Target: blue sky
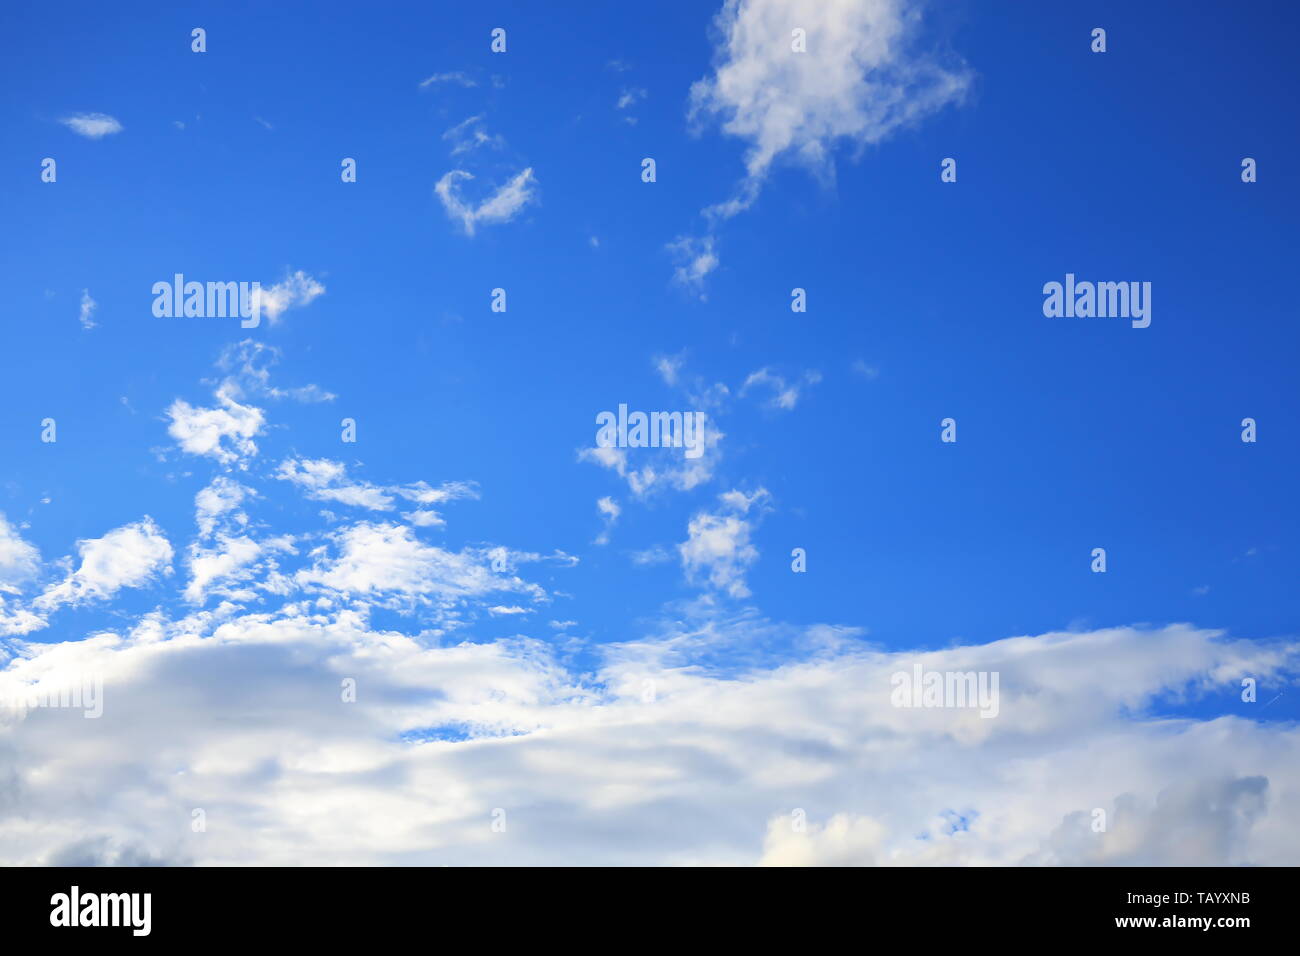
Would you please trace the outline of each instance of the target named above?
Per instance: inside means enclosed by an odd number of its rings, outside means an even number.
[[[108,630],[130,644],[150,614],[209,636],[259,615],[291,619],[331,581],[329,614],[364,605],[369,629],[439,648],[535,646],[561,679],[607,694],[626,675],[609,661],[685,654],[675,674],[713,674],[720,694],[822,656],[987,648],[1023,635],[1094,635],[1096,659],[1119,632],[1140,661],[1183,623],[1197,648],[1115,704],[1247,734],[1294,734],[1297,550],[1294,255],[1296,251],[1294,6],[1267,2],[1230,16],[1217,4],[852,4],[767,0],[727,8],[762,25],[808,22],[816,77],[749,50],[759,78],[750,91],[715,82],[739,58],[726,16],[697,4],[416,6],[199,4],[162,14],[79,3],[7,9],[3,18],[5,376],[0,377],[0,507],[16,544],[6,608],[39,612],[44,593],[70,580],[76,597],[47,607],[42,626],[4,638],[12,664]],[[512,554],[505,594],[469,587],[448,603],[412,588],[337,586],[350,533],[381,527],[422,561],[436,550],[480,569],[494,547]],[[687,481],[680,450],[628,449],[626,467],[657,469],[648,491],[593,456],[596,414],[623,404],[638,410],[705,410],[719,438]],[[155,318],[151,285],[175,275],[314,290],[253,330],[231,318]],[[1152,321],[1044,317],[1042,285],[1065,277],[1152,283]],[[264,416],[250,452],[198,453],[177,436],[178,408],[217,409],[219,389]],[[147,517],[154,523],[132,545],[164,538],[173,552],[128,582],[93,584],[78,547]],[[242,534],[259,543],[258,561],[190,597],[195,546],[214,555]],[[196,494],[222,479],[256,489],[211,541],[196,537]],[[468,233],[435,186],[476,207],[530,169],[525,200]],[[389,507],[354,507],[275,475],[304,460],[345,467],[325,494],[388,495]],[[178,859],[211,859],[129,827],[105,839]],[[821,801],[822,817],[871,815],[855,782]],[[421,481],[447,493],[425,526],[400,490]],[[120,130],[87,137],[70,117],[112,116]],[[1258,675],[1267,711],[1241,704],[1238,682]],[[1187,783],[1176,776],[1125,785],[1153,795]],[[948,793],[933,813],[984,819]],[[278,849],[243,847],[231,859],[287,859]],[[738,195],[749,198],[733,216],[707,210]],[[291,593],[266,586],[277,569],[297,581]],[[958,442],[940,442],[940,420],[956,418]],[[940,182],[942,158],[957,159],[957,183]],[[1258,182],[1241,182],[1242,157],[1258,161]],[[340,419],[357,421],[357,443],[340,441]],[[1242,418],[1258,421],[1258,442],[1241,442]],[[492,28],[507,30],[507,52],[490,51]],[[340,181],[342,158],[357,160],[357,182]],[[807,290],[807,313],[790,311],[793,288]],[[1090,572],[1095,547],[1107,549],[1107,573]],[[207,52],[190,51],[192,28],[206,29]],[[57,182],[41,182],[42,158],[57,160]],[[1106,53],[1088,49],[1096,26],[1107,29]],[[57,420],[57,442],[40,441],[42,419]],[[807,573],[790,570],[795,547],[807,549]],[[642,158],[656,159],[656,182],[641,181]],[[496,287],[509,296],[504,314],[489,308]],[[384,733],[420,737],[419,720]],[[606,529],[597,501],[619,510]],[[35,841],[25,860],[54,852]]]

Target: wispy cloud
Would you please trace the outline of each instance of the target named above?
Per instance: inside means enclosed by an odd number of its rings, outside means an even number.
[[[463,72],[455,71],[434,74],[421,81],[418,85],[421,90],[437,84],[447,83],[469,88],[476,87],[478,83]]]
[[[445,131],[441,139],[452,143],[451,156],[459,155],[484,146],[499,148],[504,147],[505,139],[498,134],[489,134],[484,127],[484,115],[476,115],[468,118]]]
[[[291,308],[304,307],[326,292],[325,286],[317,280],[300,269],[278,283],[260,287],[253,296],[253,308],[268,317],[274,324],[284,312]]]
[[[705,278],[716,269],[719,263],[714,235],[707,235],[698,237],[682,236],[667,244],[667,249],[677,263],[674,273],[674,282],[705,298],[703,289]]]
[[[623,110],[635,105],[638,101],[646,99],[647,91],[642,88],[625,88],[621,93],[616,104],[616,109]]]
[[[87,289],[83,289],[80,302],[79,315],[79,320],[83,329],[88,330],[93,328],[97,325],[93,320],[93,316],[98,304],[90,295]]]
[[[606,496],[596,500],[597,509],[601,516],[603,524],[602,530],[593,543],[599,546],[606,545],[610,538],[610,534],[614,525],[621,514],[622,509],[612,497]]]
[[[110,115],[101,113],[90,113],[86,114],[76,114],[63,118],[60,122],[79,135],[92,139],[98,139],[122,131],[124,127],[117,119]]]
[[[526,206],[537,201],[537,181],[531,166],[520,172],[494,193],[475,206],[462,199],[459,191],[460,183],[475,179],[472,174],[463,170],[453,170],[445,174],[434,187],[450,219],[460,223],[467,236],[473,236],[480,224],[496,224],[508,222]]]
[[[800,380],[792,382],[766,367],[749,374],[738,393],[743,396],[755,388],[763,387],[771,390],[772,395],[767,403],[768,407],[784,410],[794,410],[801,396],[801,392],[804,387],[818,384],[822,379],[821,373],[814,370],[804,372]]]

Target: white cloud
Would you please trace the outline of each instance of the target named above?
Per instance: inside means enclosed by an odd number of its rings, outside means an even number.
[[[9,523],[3,513],[0,513],[0,591],[15,591],[17,585],[35,576],[40,566],[40,553],[36,547],[23,539],[18,530]]]
[[[82,564],[62,582],[50,588],[32,603],[39,610],[49,610],[64,604],[75,604],[111,598],[121,589],[142,587],[150,583],[160,574],[171,574],[172,545],[151,518],[145,517],[141,521],[120,527],[97,539],[83,539],[76,543]]]
[[[79,320],[83,328],[87,330],[94,328],[96,324],[93,320],[93,316],[98,304],[90,295],[87,289],[83,289],[82,296],[80,301]]]
[[[643,499],[666,489],[689,491],[711,480],[719,457],[718,444],[725,436],[709,422],[705,430],[704,451],[700,458],[686,459],[680,448],[635,449],[647,456],[653,456],[657,463],[648,463],[638,468],[632,467],[629,461],[629,450],[621,447],[595,447],[578,450],[578,460],[593,463],[613,471],[626,481],[629,489],[636,498]]]
[[[240,505],[247,498],[257,496],[255,491],[224,476],[217,476],[210,485],[198,492],[195,497],[196,521],[202,535],[211,535],[215,530],[219,521],[229,514],[235,514],[241,525],[247,518],[237,511]]]
[[[408,485],[392,487],[393,492],[422,506],[426,506],[464,498],[477,499],[479,495],[477,487],[473,482],[457,481],[445,482],[436,488],[429,485],[424,481],[418,481]]]
[[[222,384],[228,394],[237,399],[245,395],[275,399],[289,399],[306,403],[331,402],[337,397],[314,384],[288,389],[270,385],[270,369],[280,361],[281,354],[279,349],[251,339],[246,339],[236,343],[232,343],[223,350],[217,362],[217,367],[228,373]]]
[[[603,526],[601,531],[593,543],[600,546],[607,544],[613,527],[620,515],[622,509],[612,497],[606,496],[598,499],[596,503],[598,511],[602,518]]]
[[[255,292],[252,298],[252,308],[255,314],[265,314],[274,324],[288,308],[304,307],[326,292],[325,286],[302,270],[297,270],[278,283],[267,286],[260,286]]]
[[[178,398],[166,412],[171,421],[168,431],[186,453],[213,458],[226,466],[257,454],[257,446],[253,439],[262,429],[265,419],[261,409],[240,404],[230,397],[225,389],[218,389],[216,396],[220,407],[212,408],[195,407]]]
[[[852,364],[851,368],[854,373],[869,381],[873,381],[879,377],[879,370],[876,366],[870,365],[861,359],[856,359]]]
[[[1255,642],[1185,625],[1051,633],[935,650],[883,650],[844,625],[785,626],[715,599],[717,593],[741,597],[758,556],[752,529],[772,502],[766,490],[729,490],[693,520],[678,554],[688,575],[710,590],[657,621],[626,623],[619,643],[589,644],[572,620],[545,620],[535,610],[553,596],[515,574],[528,561],[572,566],[574,557],[483,546],[435,547],[397,522],[362,522],[327,533],[257,540],[245,511],[256,472],[215,479],[194,496],[198,532],[182,596],[216,605],[137,613],[114,606],[106,627],[33,643],[10,636],[0,646],[0,703],[96,674],[104,680],[104,710],[90,734],[76,709],[0,710],[0,864],[161,863],[292,865],[450,864],[723,865],[1296,865],[1300,860],[1300,727],[1238,697],[1244,676],[1258,679],[1263,703],[1295,688],[1300,646],[1293,638]],[[82,562],[33,607],[106,599],[169,574],[173,547],[149,518],[78,545]],[[919,665],[928,671],[998,672],[1001,698],[995,719],[967,709],[894,707],[892,675]],[[360,487],[424,508],[477,493],[471,484],[378,486],[354,481],[333,461],[313,470],[289,459],[304,489]],[[19,590],[41,573],[40,553],[0,518],[0,583]],[[158,807],[201,807],[221,823],[221,840],[197,839]],[[17,635],[46,625],[32,610],[4,603],[16,590],[0,592],[0,633]],[[313,544],[298,566],[281,572],[269,555],[292,553],[295,539]],[[221,427],[195,454],[232,449],[238,436]],[[486,824],[494,806],[509,809],[509,834],[493,834]],[[361,689],[356,703],[338,703],[345,677]],[[517,632],[509,639],[487,641],[477,625]],[[1107,811],[1106,832],[1090,827],[1095,808]],[[806,810],[807,827],[791,826],[793,810]]]
[[[461,199],[459,193],[459,183],[475,178],[471,173],[459,169],[448,172],[436,183],[435,190],[450,219],[459,221],[467,235],[473,236],[479,224],[506,223],[528,204],[536,201],[537,180],[530,166],[519,173],[497,191],[476,206],[469,205]]]
[[[736,196],[710,210],[718,217],[728,218],[752,204],[772,163],[785,156],[823,175],[832,175],[831,154],[837,142],[844,141],[860,147],[881,141],[897,130],[961,98],[971,81],[963,64],[949,65],[913,50],[911,35],[919,18],[918,5],[910,0],[727,0],[714,24],[723,40],[715,52],[715,72],[691,86],[690,111],[693,120],[718,119],[724,132],[747,141],[746,176]],[[806,53],[792,51],[792,29],[806,30]]]
[[[478,498],[477,488],[470,482],[452,481],[435,488],[423,481],[401,486],[382,486],[348,477],[346,466],[339,462],[326,459],[287,459],[281,463],[274,477],[286,480],[301,488],[308,499],[330,501],[374,511],[392,511],[399,496],[420,506],[416,511],[402,513],[404,517],[417,527],[440,526],[446,523],[430,506],[462,498]]]
[[[358,595],[388,596],[402,602],[449,604],[463,598],[480,596],[500,591],[523,591],[541,597],[541,589],[510,576],[492,572],[485,555],[471,551],[453,552],[418,541],[410,527],[391,523],[362,522],[330,535],[335,554],[320,553],[314,566],[297,572],[296,580],[301,585],[320,585],[333,590]]]
[[[24,635],[48,627],[48,621],[44,618],[23,607],[18,607],[11,611],[7,609],[7,599],[0,593],[0,635]]]
[[[152,616],[131,630],[83,641],[28,645],[0,667],[0,698],[12,698],[80,673],[104,675],[104,713],[88,737],[78,711],[46,710],[0,720],[9,801],[0,821],[0,862],[10,865],[143,860],[204,865],[566,865],[939,865],[1094,864],[1294,866],[1300,858],[1300,731],[1291,722],[1260,723],[1246,713],[1204,720],[1161,715],[1159,700],[1216,698],[1245,672],[1276,681],[1294,673],[1298,645],[1257,644],[1187,627],[1048,634],[923,653],[925,667],[936,670],[998,670],[1002,675],[1002,714],[991,721],[957,709],[909,710],[890,705],[890,674],[910,666],[916,655],[882,652],[826,626],[793,630],[762,622],[715,622],[612,648],[590,683],[571,674],[544,643],[526,640],[445,644],[371,628],[355,613],[226,616],[209,611],[177,622]],[[691,663],[721,644],[746,648],[769,639],[807,647],[796,659],[724,673]],[[191,840],[156,808],[202,806],[222,824],[221,840]],[[358,702],[322,706],[346,676],[358,680]],[[510,812],[508,834],[493,834],[486,824],[495,806]],[[1107,831],[1091,832],[1092,808],[1107,810]],[[275,787],[248,787],[250,775],[274,778]],[[808,814],[802,833],[791,826],[795,808]]]
[[[442,139],[452,144],[451,155],[456,156],[484,146],[500,148],[505,144],[504,138],[498,134],[488,134],[483,125],[484,116],[479,115],[468,118],[444,132]]]
[[[246,536],[230,537],[219,536],[216,546],[207,548],[196,545],[192,547],[189,557],[191,578],[184,592],[185,599],[197,604],[202,603],[210,587],[217,581],[230,578],[253,564],[262,553],[261,545]]]
[[[840,812],[824,824],[808,821],[802,830],[795,830],[793,817],[774,817],[769,823],[759,866],[870,866],[883,864],[882,847],[889,835],[882,824],[869,818]]]
[[[819,383],[822,377],[820,373],[814,370],[805,371],[801,381],[790,383],[785,378],[765,367],[750,374],[742,386],[739,393],[742,397],[752,388],[763,386],[770,388],[773,393],[767,407],[785,410],[794,410],[801,395],[801,388]]]
[[[644,88],[625,88],[621,93],[615,107],[620,110],[626,109],[634,105],[640,100],[644,100],[648,94]]]
[[[705,279],[720,263],[715,249],[716,241],[712,235],[699,237],[681,236],[667,244],[666,248],[677,263],[674,273],[674,281],[678,284],[698,293],[703,300],[703,284]]]
[[[477,86],[476,82],[463,72],[456,71],[433,74],[419,83],[419,88],[423,89],[435,84],[450,83],[469,88]]]
[[[677,385],[684,360],[681,356],[658,356],[654,361],[654,365],[664,382],[671,387]]]
[[[416,527],[440,527],[446,524],[445,520],[437,512],[419,509],[411,512],[401,512],[402,517]]]
[[[292,482],[302,488],[307,496],[315,500],[332,501],[364,509],[384,511],[394,509],[394,499],[386,490],[366,482],[348,481],[345,466],[341,463],[324,459],[315,460],[305,459],[296,460],[290,459],[282,462],[274,477]]]
[[[654,546],[650,548],[631,552],[629,556],[633,564],[639,566],[648,566],[667,563],[673,560],[673,555],[666,549],[660,546]]]
[[[123,128],[122,124],[115,118],[109,115],[101,113],[91,113],[87,114],[75,114],[60,120],[63,124],[79,135],[92,139],[99,139],[105,136],[120,132]]]
[[[689,491],[710,481],[722,456],[721,443],[726,436],[718,426],[715,415],[725,409],[731,393],[724,383],[707,384],[699,375],[688,377],[682,374],[683,356],[657,356],[651,361],[665,383],[679,390],[685,398],[688,410],[706,412],[702,454],[697,458],[685,458],[683,450],[676,448],[651,448],[595,447],[578,450],[578,460],[593,463],[613,471],[626,481],[634,497],[643,500],[665,490]],[[634,468],[633,456],[646,464]]]
[[[768,492],[761,487],[750,496],[734,489],[719,496],[722,507],[718,513],[699,512],[688,523],[688,540],[678,545],[682,566],[690,580],[706,579],[709,586],[734,598],[745,598],[751,596],[744,577],[746,571],[759,557],[758,549],[751,543],[752,522],[744,516],[753,508],[762,509],[770,499]]]

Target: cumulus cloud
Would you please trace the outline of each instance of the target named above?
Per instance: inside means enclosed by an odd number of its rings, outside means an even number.
[[[691,581],[705,580],[711,588],[735,598],[745,598],[751,595],[745,581],[745,572],[759,557],[758,551],[751,541],[753,521],[748,515],[752,508],[759,516],[771,499],[766,489],[760,488],[750,495],[735,489],[719,496],[720,508],[714,512],[700,512],[691,519],[688,526],[688,539],[677,546],[683,568]]]
[[[1046,634],[923,653],[926,668],[1002,672],[1002,710],[994,721],[955,709],[909,710],[890,705],[890,674],[910,666],[917,655],[871,648],[852,633],[823,626],[799,629],[753,620],[712,621],[611,647],[590,681],[570,672],[546,643],[525,639],[444,644],[372,627],[351,610],[320,616],[290,610],[278,615],[159,617],[94,640],[26,646],[0,670],[0,699],[77,674],[104,675],[104,711],[89,738],[79,711],[39,710],[0,718],[0,768],[14,770],[0,827],[0,861],[8,865],[119,860],[122,846],[136,858],[203,864],[963,865],[1134,863],[1150,865],[1295,865],[1300,853],[1300,731],[1289,723],[1258,723],[1246,712],[1201,721],[1162,714],[1161,700],[1212,697],[1244,673],[1293,681],[1298,645],[1268,645],[1183,626]],[[723,672],[702,663],[718,645],[748,647],[771,640],[803,648],[793,660]],[[222,825],[221,840],[193,838],[157,807],[204,807]],[[360,689],[355,703],[338,703],[339,684],[350,676]],[[493,834],[487,824],[497,806],[509,813],[508,831]],[[1108,811],[1105,833],[1090,827],[1094,808]],[[274,787],[248,786],[249,779],[275,779]]]
[[[213,547],[206,547],[195,544],[191,549],[188,560],[191,576],[184,592],[185,599],[193,603],[202,603],[209,590],[215,582],[231,579],[250,567],[262,553],[262,546],[247,536],[230,537],[222,535]]]
[[[1263,701],[1294,688],[1300,668],[1300,641],[1249,641],[1187,625],[1055,632],[935,650],[883,649],[844,624],[785,625],[715,596],[744,597],[757,556],[752,530],[772,502],[765,489],[727,491],[692,519],[676,556],[705,595],[649,621],[629,622],[617,643],[590,644],[564,610],[538,616],[537,607],[566,598],[520,577],[522,565],[573,566],[577,558],[494,545],[433,546],[414,528],[387,519],[269,539],[249,513],[270,488],[367,489],[423,509],[476,493],[468,483],[367,485],[327,460],[295,457],[285,482],[253,470],[214,477],[194,495],[197,530],[181,600],[141,613],[112,604],[99,627],[40,643],[19,636],[44,621],[12,598],[41,580],[40,554],[3,518],[0,523],[0,704],[52,692],[88,674],[103,679],[103,710],[91,733],[77,709],[0,707],[0,863],[8,865],[157,862],[227,865],[507,864],[670,865],[1295,865],[1300,859],[1300,728],[1239,697],[1243,678],[1258,680]],[[122,589],[159,583],[171,571],[172,545],[149,517],[79,544],[80,564],[33,603],[37,611],[110,599]],[[968,707],[898,707],[893,679],[918,667],[927,672],[999,674],[999,706],[991,719]],[[165,809],[202,807],[221,824],[221,840],[193,835]],[[486,826],[494,807],[510,813],[507,833]],[[357,700],[342,703],[340,687],[355,680]],[[226,447],[234,441],[224,431],[205,451]],[[505,640],[485,637],[483,628],[516,632]]]
[[[84,113],[69,116],[59,121],[79,135],[91,139],[99,139],[105,136],[120,132],[123,128],[122,124],[115,118],[110,115],[101,113]]]
[[[463,200],[460,195],[460,183],[476,178],[470,173],[459,169],[448,172],[436,183],[435,190],[450,219],[460,223],[467,236],[473,236],[479,224],[494,224],[509,222],[528,204],[536,202],[537,194],[537,181],[532,168],[527,167],[476,206]]]
[[[253,439],[263,428],[265,418],[261,409],[248,405],[242,405],[231,397],[226,389],[218,389],[216,396],[219,407],[207,408],[192,406],[180,399],[175,400],[166,413],[171,421],[168,431],[185,453],[213,458],[224,465],[234,464],[257,454],[257,446]]]
[[[64,581],[50,588],[32,603],[38,610],[49,610],[64,604],[75,604],[111,598],[122,588],[137,588],[149,584],[160,574],[170,574],[173,549],[166,537],[150,517],[145,517],[142,521],[120,527],[99,538],[77,541],[77,549],[81,559],[80,566],[68,575]]]
[[[257,495],[253,490],[225,476],[218,476],[207,486],[195,495],[196,520],[201,534],[208,535],[214,532],[220,520],[231,514],[239,515],[240,523],[246,522],[246,516],[241,515],[237,510],[244,500]]]
[[[228,374],[222,383],[227,393],[236,398],[245,396],[275,399],[287,399],[307,403],[329,402],[334,400],[336,396],[314,384],[288,389],[272,385],[270,381],[270,369],[281,361],[280,349],[249,339],[227,345],[217,361],[217,367]]]
[[[717,42],[712,73],[691,85],[688,116],[697,130],[716,122],[723,132],[746,143],[745,172],[733,196],[703,210],[711,230],[754,204],[773,165],[783,159],[803,166],[827,182],[834,179],[834,149],[842,142],[857,151],[888,138],[892,133],[962,99],[971,82],[970,71],[960,62],[949,62],[918,49],[915,35],[920,16],[917,0],[726,0],[714,23]],[[668,246],[677,260],[674,281],[702,294],[704,280],[718,265],[714,235],[679,238]],[[803,31],[804,52],[796,52],[794,30]]]
[[[914,0],[727,0],[714,23],[720,39],[712,74],[691,86],[690,115],[694,121],[717,120],[724,132],[747,142],[746,175],[736,196],[710,210],[717,217],[728,218],[752,204],[771,165],[785,156],[824,175],[832,175],[830,160],[835,145],[842,141],[861,147],[881,141],[895,131],[961,98],[970,84],[970,72],[960,63],[942,63],[937,56],[916,51],[913,35],[920,16]],[[806,52],[793,51],[795,27],[806,32]]]

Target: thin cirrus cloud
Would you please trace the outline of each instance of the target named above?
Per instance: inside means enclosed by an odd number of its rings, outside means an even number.
[[[117,119],[110,115],[101,113],[73,114],[60,120],[60,122],[77,134],[83,137],[96,140],[122,131],[124,127]]]
[[[457,85],[468,88],[477,87],[478,83],[462,71],[453,71],[434,74],[421,81],[418,85],[421,90],[440,84],[448,84]]]
[[[90,295],[88,290],[83,289],[79,309],[79,320],[83,329],[88,330],[95,328],[96,324],[93,320],[93,316],[97,308],[98,304]]]

